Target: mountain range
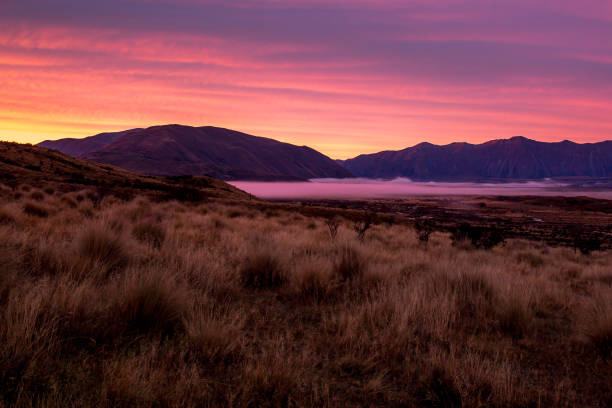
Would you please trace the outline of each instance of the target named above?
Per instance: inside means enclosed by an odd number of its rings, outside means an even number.
[[[509,139],[493,140],[482,144],[454,143],[442,146],[424,143],[398,151],[385,151],[373,154],[360,155],[352,159],[338,162],[357,177],[384,178],[406,177],[416,180],[456,181],[502,179],[536,179],[560,177],[612,177],[612,141],[582,144],[566,141],[550,143],[540,142],[518,136]]]
[[[347,160],[334,160],[306,146],[298,146],[227,129],[209,126],[199,127],[176,125],[166,125],[111,133],[104,133],[82,139],[65,139],[41,142],[40,146],[57,150],[76,157],[112,165],[142,174],[163,176],[206,175],[225,180],[305,180],[315,178],[342,178],[357,177],[390,179],[398,177],[407,177],[415,180],[454,181],[503,180],[573,177],[612,177],[612,141],[580,144],[569,141],[549,143],[535,141],[519,136],[508,139],[493,140],[482,144],[458,143],[439,145],[424,143],[398,151],[383,151],[378,153],[361,155]]]

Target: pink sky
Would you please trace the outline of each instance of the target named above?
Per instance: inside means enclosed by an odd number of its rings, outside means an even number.
[[[605,0],[561,1],[489,0],[409,1],[340,1],[286,0],[207,1],[117,0],[90,2],[78,0],[2,0],[0,10],[0,139],[37,143],[45,139],[87,136],[102,132],[169,123],[220,126],[301,145],[308,145],[337,159],[388,149],[400,149],[424,141],[441,144],[456,141],[476,142],[519,135],[548,142],[569,139],[580,142],[612,139],[612,3]]]

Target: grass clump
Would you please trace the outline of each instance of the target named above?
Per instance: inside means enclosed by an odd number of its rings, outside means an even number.
[[[76,243],[76,253],[86,261],[95,264],[100,265],[105,273],[109,273],[119,271],[129,264],[130,256],[124,238],[103,224],[94,223],[85,228],[77,238]]]
[[[43,201],[45,196],[44,195],[41,191],[32,191],[34,192],[30,193],[30,199],[37,201]]]
[[[608,292],[607,296],[601,294],[593,299],[583,312],[582,327],[583,332],[589,342],[601,358],[605,361],[610,361],[612,358],[612,298],[609,297],[612,293]]]
[[[194,316],[186,321],[185,326],[186,335],[190,349],[198,362],[202,364],[230,364],[241,360],[243,356],[243,342],[241,332],[244,325],[243,320],[239,318],[223,318],[209,315],[211,313],[204,311],[199,311]]]
[[[366,262],[361,253],[357,249],[350,245],[346,245],[341,248],[339,256],[334,265],[334,273],[344,281],[352,281],[360,279],[363,275],[366,268]]]
[[[33,202],[26,202],[24,205],[23,209],[24,213],[28,215],[42,218],[47,217],[49,216],[49,212],[47,208],[43,206]]]
[[[168,336],[184,329],[184,318],[187,313],[190,294],[181,287],[177,286],[172,279],[160,273],[155,272],[129,277],[124,283],[111,307],[110,320],[121,333],[129,335],[154,335],[159,334]]]
[[[541,268],[544,264],[544,259],[540,256],[536,254],[529,252],[519,252],[516,257],[517,262],[529,265],[533,268]]]
[[[10,225],[15,224],[16,220],[15,216],[11,213],[3,209],[0,209],[0,225]]]
[[[263,289],[272,289],[277,288],[283,285],[287,282],[287,274],[281,261],[275,253],[269,250],[260,248],[254,249],[248,254],[240,268],[240,278],[243,286],[248,288]]]
[[[333,297],[333,290],[335,285],[332,274],[332,271],[328,263],[321,261],[311,261],[299,266],[292,277],[294,289],[298,297],[304,300],[317,303]]]
[[[132,234],[137,240],[148,244],[155,248],[160,248],[164,242],[166,234],[165,229],[161,225],[151,222],[140,222],[133,227]]]

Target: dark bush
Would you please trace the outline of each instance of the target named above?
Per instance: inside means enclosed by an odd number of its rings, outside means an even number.
[[[587,255],[594,251],[602,250],[604,245],[605,239],[603,235],[597,232],[593,231],[584,231],[578,228],[573,228],[575,229],[570,230],[570,236],[574,249],[580,251],[582,254]]]
[[[428,243],[430,236],[433,231],[433,227],[431,223],[427,220],[420,220],[415,222],[414,226],[417,236],[418,240],[423,243]]]
[[[486,249],[490,249],[504,242],[505,240],[504,236],[498,229],[486,228],[478,226],[474,226],[467,223],[463,223],[452,231],[451,238],[454,245],[455,245],[461,242],[470,242],[475,248]]]

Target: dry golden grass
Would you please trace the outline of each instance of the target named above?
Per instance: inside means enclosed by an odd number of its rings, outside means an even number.
[[[412,227],[405,225],[373,225],[360,240],[351,222],[339,216],[337,230],[332,236],[326,219],[301,215],[278,207],[252,206],[247,202],[211,201],[204,204],[152,203],[145,198],[123,201],[109,197],[100,199],[88,191],[65,193],[23,185],[18,201],[8,192],[0,202],[0,405],[15,406],[380,406],[467,407],[609,406],[612,402],[612,252],[584,255],[567,248],[548,247],[535,242],[511,240],[489,251],[453,244],[448,234],[433,232],[424,243]]]

